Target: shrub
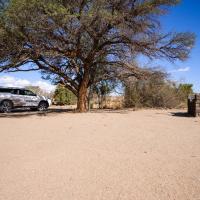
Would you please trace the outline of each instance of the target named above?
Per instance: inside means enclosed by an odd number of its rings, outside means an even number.
[[[134,80],[130,81],[130,79],[125,85],[125,106],[128,107],[141,107],[162,108],[173,108],[178,107],[182,105],[186,106],[186,101],[189,94],[193,92],[192,89],[192,85],[190,84],[182,84],[178,85],[173,82],[169,81],[167,78],[167,74],[166,74],[162,72],[158,72],[154,74],[149,78],[150,79],[144,81],[138,80]]]
[[[77,99],[75,95],[70,91],[62,85],[59,84],[56,89],[53,97],[54,101],[55,104],[60,105],[69,105],[76,104]]]

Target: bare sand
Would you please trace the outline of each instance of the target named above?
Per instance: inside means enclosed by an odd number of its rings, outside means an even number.
[[[74,113],[51,113],[46,116],[42,116],[21,114],[11,115],[7,117],[0,117],[0,200],[200,200],[200,119],[187,117],[181,114],[176,114],[170,113],[179,111],[144,110],[132,112],[128,111],[105,112],[80,114]]]

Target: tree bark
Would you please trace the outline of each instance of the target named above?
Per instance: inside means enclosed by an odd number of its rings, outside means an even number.
[[[87,110],[87,93],[89,80],[89,76],[88,72],[85,72],[85,73],[81,82],[78,93],[77,109],[80,112],[86,112]]]

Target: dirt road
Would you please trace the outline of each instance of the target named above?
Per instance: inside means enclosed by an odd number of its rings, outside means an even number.
[[[124,111],[91,113],[86,114],[68,113],[50,113],[45,116],[29,115],[0,117],[0,200],[200,200],[200,119],[186,117],[176,111],[145,110],[143,111],[128,112]]]

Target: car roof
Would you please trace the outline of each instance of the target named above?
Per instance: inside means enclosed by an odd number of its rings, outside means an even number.
[[[10,87],[0,86],[0,89],[24,89],[26,88],[14,87]]]

